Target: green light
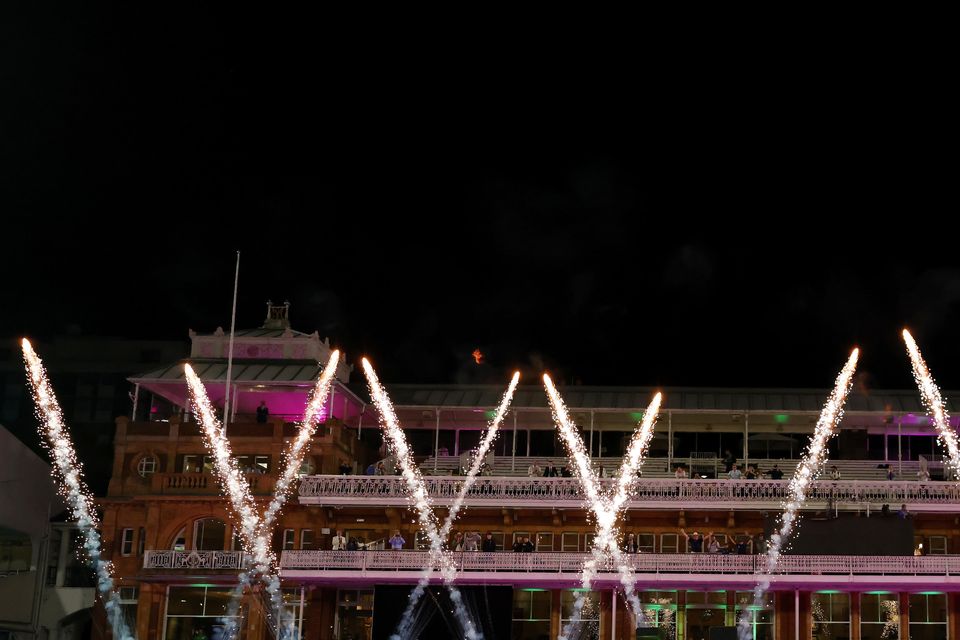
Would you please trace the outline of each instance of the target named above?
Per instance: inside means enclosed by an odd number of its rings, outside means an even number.
[[[814,593],[823,594],[839,594],[844,592],[837,590],[820,590],[822,591],[817,591]]]
[[[895,592],[883,591],[869,591],[864,593],[871,595],[886,595],[894,593]]]
[[[943,592],[932,591],[928,591],[926,592],[917,592],[917,595],[942,595],[945,593]]]
[[[190,584],[186,586],[193,587],[210,587],[221,586],[216,584],[208,583],[193,583],[195,584]]]
[[[789,416],[785,414],[776,414],[774,417],[774,421],[779,424],[786,424],[789,420]]]
[[[526,592],[541,592],[548,591],[548,589],[527,588],[523,588],[525,589],[521,589],[521,591]]]
[[[496,410],[489,410],[484,413],[485,417],[489,420],[491,420],[495,418],[496,414]]]
[[[641,412],[631,412],[629,415],[634,422],[640,422],[643,418],[645,413]]]

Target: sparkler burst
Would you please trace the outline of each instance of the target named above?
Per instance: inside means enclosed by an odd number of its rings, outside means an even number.
[[[362,364],[368,383],[370,393],[379,415],[381,425],[390,447],[400,467],[411,502],[421,527],[430,540],[431,557],[436,557],[439,562],[442,577],[450,593],[451,600],[454,605],[454,614],[462,628],[464,636],[467,640],[482,640],[482,634],[474,625],[466,611],[460,592],[452,583],[455,577],[456,569],[452,560],[444,550],[444,540],[440,534],[440,528],[433,510],[431,501],[421,475],[412,458],[410,449],[391,402],[369,361],[363,357]],[[409,632],[409,620],[405,617],[391,639],[405,640]]]
[[[637,473],[647,454],[663,395],[657,393],[645,412],[639,428],[633,435],[621,467],[613,495],[608,496],[599,488],[599,481],[591,466],[583,441],[570,418],[566,407],[548,374],[544,374],[543,378],[554,418],[578,478],[588,497],[588,505],[596,520],[597,533],[594,538],[591,556],[584,564],[581,574],[581,584],[585,589],[589,589],[593,579],[605,559],[609,556],[617,568],[626,598],[639,621],[642,615],[641,605],[635,590],[636,578],[632,567],[623,557],[617,544],[618,534],[616,522],[637,479]],[[561,633],[560,640],[567,640],[580,623],[585,602],[585,592],[579,592],[573,606],[573,614]]]
[[[103,601],[107,617],[115,637],[121,640],[133,640],[134,636],[126,624],[121,608],[119,595],[114,588],[111,562],[104,560],[101,554],[101,540],[97,528],[99,524],[92,496],[83,478],[81,467],[77,460],[72,440],[67,431],[60,407],[42,362],[33,349],[28,339],[24,338],[21,343],[28,380],[35,403],[35,410],[39,423],[39,429],[45,445],[50,451],[54,466],[54,475],[58,482],[58,488],[67,503],[84,539],[84,549],[97,577],[97,589]]]
[[[809,485],[822,467],[827,455],[826,445],[842,418],[844,405],[851,386],[860,351],[855,347],[837,378],[834,387],[821,412],[812,438],[798,465],[788,488],[788,495],[778,530],[771,537],[765,560],[763,571],[758,574],[758,583],[754,590],[754,607],[760,608],[770,584],[770,576],[778,565],[783,546],[788,541],[798,518],[799,511],[805,502]],[[738,623],[738,635],[741,640],[751,640],[750,615],[745,610]]]
[[[950,425],[947,410],[939,389],[932,376],[926,363],[922,357],[917,345],[909,331],[904,328],[902,335],[910,356],[913,374],[921,394],[924,403],[933,420],[941,445],[946,447],[948,454],[948,462],[952,477],[956,478],[960,477],[960,448],[958,448],[957,435]]]

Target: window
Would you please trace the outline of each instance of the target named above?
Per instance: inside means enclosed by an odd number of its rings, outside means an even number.
[[[679,547],[679,535],[675,533],[662,533],[660,539],[660,553],[678,553]]]
[[[336,619],[338,623],[340,633],[338,638],[371,638],[372,625],[374,590],[339,590],[337,594],[337,606]]]
[[[307,475],[311,475],[315,473],[315,464],[313,458],[310,456],[305,456],[302,461],[299,470],[298,474],[301,476]]]
[[[48,550],[46,582],[46,586],[52,587],[56,586],[58,567],[60,560],[63,529],[55,528],[51,530]]]
[[[96,575],[94,571],[89,565],[89,558],[86,551],[85,543],[86,539],[82,531],[75,529],[69,530],[70,539],[65,566],[65,572],[64,587],[81,588],[88,588],[96,586]]]
[[[198,454],[188,454],[183,456],[181,468],[183,473],[211,473],[213,468],[212,460],[209,456]]]
[[[561,538],[561,550],[564,552],[579,552],[579,538],[580,534],[575,532],[563,532]]]
[[[141,526],[138,531],[138,550],[137,555],[141,558],[144,554],[145,546],[145,529]]]
[[[269,473],[269,455],[250,455],[244,454],[242,455],[235,455],[234,458],[242,471],[246,473]]]
[[[638,548],[640,552],[647,553],[654,553],[655,549],[655,534],[649,533],[638,533],[637,536]]]
[[[585,533],[584,536],[584,547],[583,549],[586,553],[592,549],[594,538],[595,540],[596,534],[594,533]]]
[[[812,636],[813,640],[848,640],[850,636],[850,607],[849,594],[837,592],[820,592],[811,594]]]
[[[198,637],[214,638],[223,630],[223,619],[228,613],[233,588],[229,587],[205,587],[171,586],[168,591],[165,624],[165,640],[191,640]]]
[[[309,529],[301,529],[301,535],[300,548],[303,550],[311,550],[315,548],[314,543],[314,534],[313,530]]]
[[[31,568],[32,544],[29,536],[10,531],[9,533],[0,532],[0,572],[12,572],[29,571]]]
[[[295,549],[296,537],[296,529],[285,529],[283,533],[283,550],[291,550]]]
[[[431,543],[429,534],[426,532],[421,530],[417,530],[415,534],[414,545],[414,550],[429,550]]]
[[[119,600],[121,615],[125,621],[128,629],[136,631],[136,624],[138,600],[138,587],[121,587],[119,591]]]
[[[668,591],[646,591],[637,595],[642,605],[643,617],[638,627],[642,629],[661,628],[665,630],[660,637],[674,638],[674,630],[676,626],[677,593]],[[637,637],[645,637],[640,633]]]
[[[860,633],[861,640],[899,640],[900,636],[899,602],[897,594],[886,592],[872,592],[861,594]]]
[[[927,592],[909,595],[909,637],[913,640],[947,640],[947,599],[944,593]]]
[[[197,520],[194,524],[194,529],[193,548],[196,550],[223,550],[226,539],[226,525],[223,521],[213,518]]]
[[[927,555],[947,555],[947,536],[930,536],[928,539],[928,548]]]
[[[286,588],[282,589],[282,601],[286,619],[296,621],[300,618],[302,605],[301,604],[303,595],[302,588]],[[299,640],[299,627],[295,624],[289,637],[289,640]]]
[[[133,552],[133,538],[134,530],[131,528],[125,528],[122,530],[121,545],[121,556],[130,556]]]
[[[552,532],[538,532],[537,535],[535,550],[539,552],[550,552],[554,550],[553,541],[554,536]]]
[[[158,461],[156,456],[148,454],[149,455],[143,455],[139,460],[137,464],[137,472],[141,477],[145,478],[157,471]]]
[[[764,597],[764,601],[758,606],[754,605],[754,595],[752,591],[736,592],[736,622],[740,621],[744,615],[749,616],[752,633],[751,640],[772,640],[775,634],[774,627],[774,620],[775,604],[773,592],[767,592]]]
[[[178,532],[173,541],[172,550],[177,551],[185,551],[186,547],[186,528],[184,527]]]
[[[551,608],[552,592],[544,589],[515,589],[513,593],[512,635],[515,640],[537,640],[550,636]]]
[[[561,600],[560,623],[562,629],[567,625],[574,612],[574,604],[579,597],[584,597],[584,602],[580,617],[580,624],[574,629],[573,636],[581,640],[599,640],[600,596],[599,592],[580,589],[569,589],[561,591]]]

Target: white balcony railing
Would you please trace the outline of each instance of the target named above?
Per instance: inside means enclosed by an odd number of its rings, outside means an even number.
[[[636,482],[629,506],[633,508],[688,508],[724,506],[759,509],[781,504],[787,496],[789,480],[704,480],[640,479]],[[811,508],[822,508],[828,502],[842,507],[889,504],[895,511],[902,503],[934,509],[941,506],[960,504],[960,486],[954,482],[844,481],[819,480],[810,486],[807,501]],[[574,506],[583,502],[584,496],[579,480],[572,478],[534,478],[484,477],[479,479],[467,495],[467,504],[474,506]],[[347,476],[319,475],[303,477],[299,488],[300,502],[306,504],[355,504],[361,499],[364,503],[390,505],[407,504],[407,492],[403,479],[396,476]],[[452,500],[463,485],[463,477],[425,477],[424,482],[431,498],[439,507]],[[603,478],[602,483],[609,488],[616,480]]]
[[[864,575],[881,576],[904,575],[960,575],[960,556],[811,556],[788,555],[782,556],[777,575]],[[331,570],[421,572],[427,565],[429,554],[424,551],[283,551],[280,566],[284,570]],[[581,553],[564,553],[461,552],[450,554],[458,570],[466,572],[545,572],[578,574],[589,554]],[[628,554],[624,555],[637,573],[740,574],[754,574],[763,567],[763,555],[732,555],[689,553],[685,554]],[[617,573],[613,565],[609,562],[599,568],[600,573]]]
[[[202,570],[237,570],[243,567],[244,561],[244,554],[240,551],[175,551],[162,550],[158,551],[145,551],[144,569],[179,569]]]

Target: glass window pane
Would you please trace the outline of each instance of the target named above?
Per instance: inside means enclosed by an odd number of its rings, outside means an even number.
[[[912,622],[927,622],[927,596],[924,594],[910,594],[909,599],[909,620]]]
[[[168,600],[167,615],[203,615],[204,591],[204,587],[170,587]]]
[[[946,594],[931,594],[927,596],[927,604],[928,622],[947,622],[947,609]]]
[[[229,603],[232,596],[232,590],[228,589],[208,588],[206,594],[206,602],[205,615],[209,616],[213,615],[218,616],[224,616],[228,611]]]
[[[552,592],[547,590],[535,591],[530,592],[531,598],[531,619],[538,620],[545,620],[549,621],[551,618],[551,610]]]

